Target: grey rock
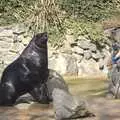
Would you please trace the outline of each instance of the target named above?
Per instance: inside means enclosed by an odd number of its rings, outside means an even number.
[[[78,36],[77,40],[75,41],[86,41],[90,42],[90,40],[89,40],[84,36]]]
[[[13,33],[12,29],[7,29],[3,28],[0,32],[0,37],[4,37],[13,38]]]
[[[10,50],[9,51],[11,52],[20,54],[23,50],[25,47],[22,43],[13,43]]]
[[[26,31],[26,30],[25,26],[21,24],[22,25],[18,24],[20,25],[15,25],[17,26],[13,27],[13,34],[20,35],[25,33]]]
[[[99,65],[99,69],[102,70],[104,69],[105,63],[103,59],[99,59],[98,63]]]
[[[77,46],[77,42],[74,42],[69,45],[72,47]]]
[[[102,57],[100,52],[98,50],[96,53],[92,53],[92,58],[97,61]]]
[[[68,86],[62,76],[59,74],[54,70],[50,69],[49,72],[49,76],[47,82],[47,87],[49,92],[49,96],[51,100],[52,98],[52,94],[55,88],[58,88],[63,90],[67,92],[69,92]]]
[[[49,59],[48,64],[49,64],[49,68],[56,70],[58,72],[63,75],[68,74],[72,75],[73,74],[77,74],[78,70],[77,66],[77,62],[75,61],[77,61],[72,55],[64,54],[59,54],[53,58]]]
[[[117,42],[120,42],[120,27],[115,29],[114,38]]]
[[[99,66],[99,64],[93,59],[86,60],[84,59],[79,63],[78,64],[78,75],[82,77],[83,75],[83,77],[85,76],[89,76],[93,75],[91,76],[95,75],[99,75],[99,76],[104,74],[100,71]]]
[[[102,52],[102,54],[104,57],[105,58],[109,56],[111,56],[111,54],[107,49],[103,48],[101,54]]]
[[[59,51],[60,53],[67,54],[71,55],[72,53],[72,52],[71,48],[67,49],[63,49]]]
[[[84,101],[80,100],[75,97],[74,97],[69,93],[63,90],[59,89],[54,89],[52,94],[53,100],[53,104],[55,112],[55,116],[56,120],[72,119],[76,118],[87,117],[91,115],[91,113],[87,110],[86,103]]]
[[[9,53],[5,55],[2,59],[4,60],[4,64],[7,65],[9,64],[16,59],[17,59],[18,55],[19,54],[8,52]]]
[[[30,41],[28,41],[32,38],[29,36],[27,37],[21,37],[20,39],[22,40],[22,44],[25,46],[27,46]]]
[[[11,44],[13,42],[13,38],[4,37],[0,37],[0,41],[3,41]]]
[[[105,35],[113,40],[116,40],[118,43],[120,39],[120,27],[117,27],[115,28],[106,29],[104,32]],[[110,42],[110,44],[111,44],[111,43]]]
[[[5,41],[0,41],[0,49],[7,49],[11,48],[12,44],[13,43],[9,43]]]
[[[82,58],[83,60],[83,55],[75,54],[77,53],[72,53],[72,56],[76,58],[77,60],[77,62],[81,62]]]
[[[104,33],[107,37],[111,37],[112,33],[112,30],[116,29],[114,28],[110,28],[105,30],[104,29]]]
[[[97,49],[96,45],[91,43],[89,47],[89,48],[92,52],[96,52],[97,50]]]
[[[88,60],[92,57],[92,54],[90,50],[85,50],[84,53],[84,57],[87,61]]]
[[[110,48],[112,44],[112,41],[109,39],[107,37],[104,41],[105,45],[108,45]]]
[[[90,47],[90,41],[85,40],[87,41],[82,40],[80,41],[78,41],[78,46],[81,48],[85,50],[88,50]]]
[[[77,54],[82,55],[84,54],[84,50],[81,48],[77,46],[76,46],[72,48],[72,52]]]
[[[55,55],[51,55],[53,56],[49,56],[48,63],[48,68],[56,70],[54,69],[58,68],[56,67],[58,54],[57,56]]]

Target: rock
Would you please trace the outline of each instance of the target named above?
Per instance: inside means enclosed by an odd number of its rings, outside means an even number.
[[[77,46],[76,46],[72,48],[72,52],[77,54],[82,55],[84,54],[84,50],[81,48]]]
[[[30,41],[29,41],[31,37],[23,37],[23,40],[21,37],[22,43],[24,46],[27,46]]]
[[[114,30],[114,28],[112,28],[104,30],[104,32],[105,36],[110,37],[111,37],[112,33],[112,30]]]
[[[83,36],[78,36],[77,40],[75,41],[90,41],[87,39]]]
[[[71,47],[70,49],[64,48],[63,48],[58,52],[60,53],[67,54],[71,55],[72,53]]]
[[[104,69],[105,64],[103,59],[99,59],[98,63],[99,65],[99,69],[102,70]]]
[[[100,52],[98,50],[96,53],[92,53],[92,58],[97,61],[102,57]]]
[[[67,92],[69,91],[68,86],[64,80],[62,76],[55,71],[50,69],[49,72],[49,77],[47,83],[47,87],[49,92],[49,96],[51,100],[52,98],[52,94],[54,89],[57,88],[61,89]]]
[[[22,42],[24,40],[24,36],[20,36],[15,34],[15,38],[17,39],[13,40],[17,42]]]
[[[13,43],[11,49],[8,51],[15,53],[19,53],[20,54],[23,50],[25,47],[22,43]]]
[[[74,42],[69,45],[72,47],[77,46],[77,42]]]
[[[11,44],[13,42],[13,38],[4,37],[0,37],[0,41],[6,42]]]
[[[82,76],[91,76],[92,75],[94,77],[95,75],[103,75],[102,72],[99,70],[99,66],[98,63],[95,60],[92,59],[89,59],[89,61],[84,59],[78,64],[78,75],[82,77]],[[94,75],[94,76],[93,75]]]
[[[0,37],[4,37],[13,38],[13,33],[12,29],[1,28],[0,31]],[[6,35],[6,33],[7,33],[7,34]]]
[[[76,58],[77,60],[77,62],[81,62],[82,58],[83,60],[83,55],[75,54],[77,53],[72,53],[72,56]]]
[[[3,70],[4,70],[4,64],[2,62],[0,65],[0,78],[1,78]],[[1,61],[0,60],[0,62],[1,62]]]
[[[71,46],[71,42],[72,44],[74,40],[74,36],[69,34],[66,34],[65,36],[66,40],[64,40],[64,48],[68,50],[69,50]]]
[[[112,41],[110,39],[106,38],[104,42],[106,46],[107,44],[109,47],[109,49],[112,45]]]
[[[102,53],[104,56],[105,57],[111,56],[111,54],[108,50],[103,48],[102,51]]]
[[[56,120],[71,119],[85,117],[91,116],[92,115],[87,109],[86,104],[85,102],[74,97],[69,93],[63,90],[59,89],[54,89],[53,94],[52,92],[53,101],[53,105],[55,112],[55,116]]]
[[[20,35],[25,33],[26,32],[25,27],[24,25],[16,25],[13,29],[13,34]]]
[[[97,51],[97,48],[95,44],[91,43],[89,47],[90,51],[95,52]]]
[[[86,50],[88,50],[90,47],[90,41],[86,40],[87,41],[82,40],[80,41],[78,41],[78,46],[83,49]]]
[[[6,65],[7,65],[14,61],[18,56],[18,54],[14,53],[8,52],[8,54],[6,54],[3,58],[5,66]]]
[[[114,38],[118,43],[120,40],[120,27],[116,28],[114,30]]]
[[[50,59],[49,60],[48,64],[49,62],[49,68],[56,70],[57,72],[63,75],[67,74],[72,75],[76,75],[78,71],[77,66],[76,59],[71,56],[73,55],[63,54],[59,54],[55,57]]]
[[[92,57],[92,54],[90,50],[85,50],[84,53],[84,57],[87,61],[88,60]]]
[[[54,69],[55,71],[57,62],[58,56],[59,55],[53,55],[49,57],[48,62],[48,68],[53,69]]]
[[[113,39],[116,40],[118,43],[120,39],[120,27],[115,27],[117,28],[113,28],[107,29],[105,30],[104,33],[107,37],[112,38],[113,41]],[[111,43],[110,42],[110,44],[111,44]]]
[[[0,49],[7,49],[7,51],[10,47],[11,49],[12,43],[9,43],[5,41],[0,41]]]

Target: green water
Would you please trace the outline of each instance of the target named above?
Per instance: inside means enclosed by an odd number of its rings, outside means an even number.
[[[107,86],[106,82],[107,84],[107,80],[105,79],[99,79],[101,78],[97,79],[98,78],[94,79],[86,79],[74,78],[76,79],[71,79],[67,80],[69,79],[66,80],[68,84],[70,90],[73,95],[77,95],[85,97],[97,97],[104,96],[106,91]]]

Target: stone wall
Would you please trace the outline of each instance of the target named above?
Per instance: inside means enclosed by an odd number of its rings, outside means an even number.
[[[31,38],[30,35],[27,35],[24,27],[22,26],[11,26],[7,27],[0,27],[0,74],[6,66],[17,58],[28,43]]]
[[[109,45],[106,43],[104,43],[104,48],[100,50],[98,49],[96,45],[89,40],[83,37],[84,36],[79,36],[78,39],[70,42],[68,42],[67,46],[67,50],[66,48],[66,44],[64,48],[60,49],[55,51],[56,50],[50,50],[52,53],[49,54],[49,67],[52,68],[53,68],[59,72],[59,73],[67,75],[67,74],[72,75],[77,75],[82,77],[87,76],[102,76],[106,75],[107,71],[106,64],[110,56],[110,52],[109,51],[110,45]],[[100,70],[101,69],[103,70]]]
[[[105,64],[107,56],[111,55],[110,54],[108,50],[109,48],[110,47],[106,44],[104,48],[100,51],[98,50],[97,46],[87,39],[82,36],[79,36],[77,40],[72,40],[72,42],[69,42],[69,39],[67,43],[69,43],[67,46],[60,49],[56,49],[49,46],[48,52],[49,58],[49,68],[51,68],[57,70],[60,74],[65,75],[75,75],[84,76],[89,75],[87,76],[99,75],[103,75],[105,70],[105,68],[102,72],[99,68],[101,67]],[[25,28],[23,27],[25,26],[16,25],[18,26],[1,27],[0,30],[0,73],[2,73],[2,72],[6,66],[17,58],[32,38],[32,35],[27,33]],[[66,37],[70,39],[69,35]]]

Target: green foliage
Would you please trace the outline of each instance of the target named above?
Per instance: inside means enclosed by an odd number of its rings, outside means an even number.
[[[63,44],[64,36],[66,29],[71,29],[73,30],[76,37],[80,35],[84,35],[94,41],[100,41],[104,39],[104,37],[102,27],[99,23],[99,21],[103,20],[115,14],[116,12],[116,14],[120,13],[120,4],[119,0],[1,0],[0,3],[0,26],[16,23],[24,23],[29,29],[29,30],[35,32],[33,33],[39,32],[48,31],[50,38],[50,42],[51,42],[53,46],[60,46]],[[57,35],[57,40],[56,38]]]
[[[102,41],[105,37],[104,36],[103,29],[101,24],[87,21],[86,22],[81,20],[76,21],[73,19],[69,19],[65,21],[65,27],[69,29],[72,29],[73,31],[73,33],[76,38],[81,35],[86,37],[86,38],[90,39],[94,41]]]
[[[110,14],[115,14],[113,13],[117,11],[117,7],[116,7],[118,3],[119,2],[114,2],[118,0],[59,0],[59,4],[60,4],[62,10],[65,10],[68,15],[69,16],[73,16],[73,17],[82,19],[90,21],[95,21],[95,22],[106,18],[107,17],[112,15]]]
[[[49,36],[49,41],[53,47],[57,47],[58,48],[62,46],[63,44],[64,39],[65,40],[64,34],[65,30],[61,30],[63,31],[61,33],[57,27],[51,27],[51,29],[50,27],[48,31],[50,32],[48,32]]]
[[[11,0],[5,1],[7,0],[1,0],[0,4],[1,12],[1,18],[3,18],[0,21],[1,26],[3,24],[9,23],[7,24],[16,23],[16,22],[19,23],[24,22],[27,26],[35,32],[42,32],[47,30],[48,28],[49,27],[54,26],[58,26],[60,28],[61,21],[59,17],[58,18],[59,12],[59,11],[56,4],[55,5],[55,0],[22,0]]]

